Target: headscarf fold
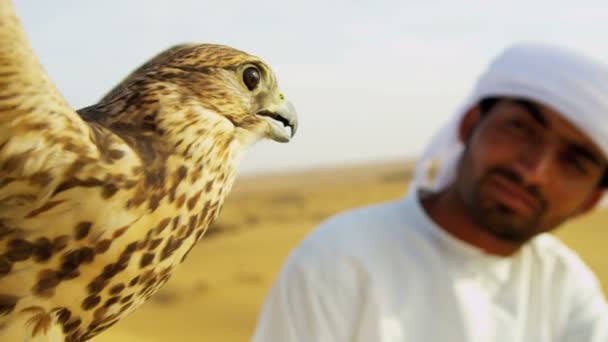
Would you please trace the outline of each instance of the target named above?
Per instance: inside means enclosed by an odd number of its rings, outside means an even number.
[[[471,94],[457,110],[451,119],[435,133],[417,163],[410,189],[422,187],[431,190],[440,190],[453,181],[455,177],[455,170],[463,150],[463,146],[458,137],[459,126],[466,112],[484,98],[492,96],[504,96],[525,98],[548,106],[560,113],[577,128],[588,135],[608,159],[608,65],[566,48],[551,45],[535,43],[519,43],[508,48],[495,58],[478,79]]]

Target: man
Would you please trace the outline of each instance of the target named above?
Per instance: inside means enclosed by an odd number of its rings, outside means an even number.
[[[592,272],[570,249],[548,234],[562,223],[595,207],[608,183],[608,68],[594,60],[565,49],[541,44],[517,44],[499,55],[480,78],[471,96],[455,117],[433,140],[424,154],[405,199],[352,210],[327,220],[291,253],[264,303],[253,340],[257,342],[296,342],[344,341],[394,342],[399,341],[500,342],[608,342],[608,306],[598,281]],[[437,164],[440,168],[434,177],[432,172]]]

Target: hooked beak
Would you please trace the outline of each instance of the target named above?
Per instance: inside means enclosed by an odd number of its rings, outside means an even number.
[[[278,142],[289,142],[296,132],[298,124],[297,115],[295,108],[291,102],[284,100],[278,105],[263,110],[256,113],[256,115],[267,121],[269,125],[269,129],[268,134],[270,138]]]

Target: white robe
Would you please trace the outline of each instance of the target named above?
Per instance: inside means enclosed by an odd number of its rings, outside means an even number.
[[[608,342],[608,306],[597,279],[587,266],[568,248],[553,236],[546,234],[538,236],[511,257],[492,256],[455,238],[434,224],[424,211],[414,191],[403,199],[343,213],[326,221],[300,244],[289,256],[268,295],[260,313],[253,342],[408,342]]]

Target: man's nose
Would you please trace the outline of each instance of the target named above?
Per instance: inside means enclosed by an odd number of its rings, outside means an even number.
[[[529,146],[522,151],[516,163],[516,168],[522,177],[525,183],[530,184],[537,184],[537,185],[546,183],[550,177],[550,169],[554,159],[554,150],[549,146],[541,144],[535,144]]]

